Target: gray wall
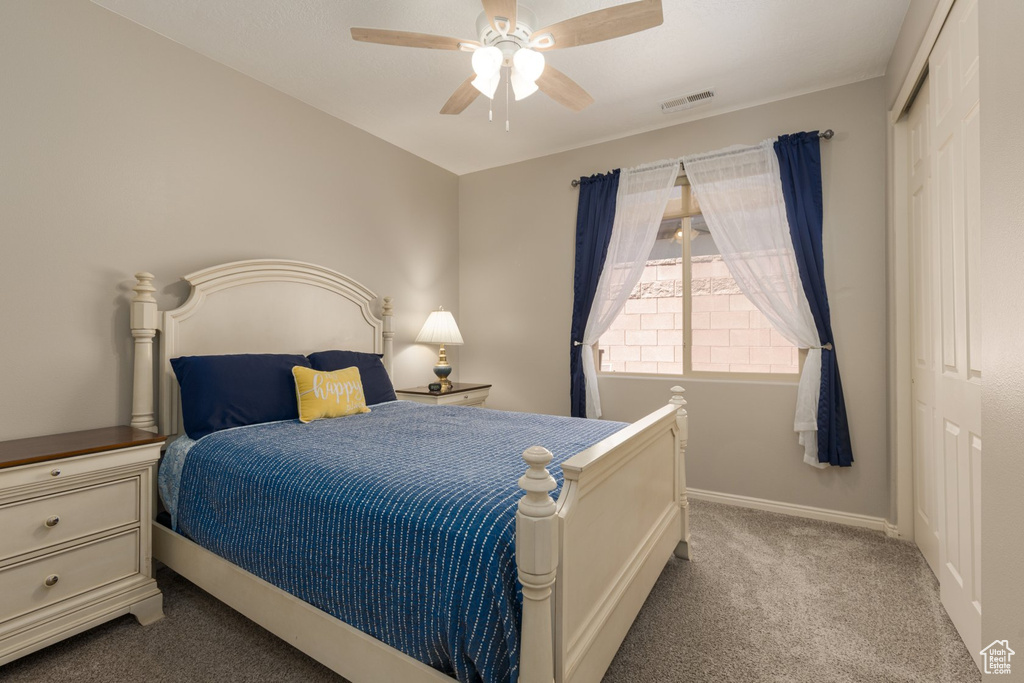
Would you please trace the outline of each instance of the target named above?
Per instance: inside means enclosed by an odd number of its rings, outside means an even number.
[[[494,383],[490,402],[497,408],[568,414],[568,365],[575,221],[577,193],[568,183],[574,177],[740,143],[753,143],[781,133],[832,127],[838,135],[823,145],[826,277],[850,417],[856,462],[852,468],[818,471],[805,465],[792,428],[796,389],[795,384],[685,380],[692,417],[687,477],[691,487],[878,516],[889,514],[889,479],[886,434],[885,154],[885,79],[879,78],[460,177],[460,325],[466,339],[460,363],[464,378]],[[607,419],[632,420],[667,401],[673,380],[606,378],[599,383]]]
[[[396,382],[408,385],[428,381],[436,350],[410,343],[430,310],[441,304],[458,311],[458,179],[452,174],[83,0],[6,0],[0,4],[0,400],[0,440],[125,423],[130,417],[131,351],[126,302],[135,271],[154,272],[161,308],[183,300],[182,275],[214,264],[243,258],[280,257],[310,261],[341,270],[380,294],[394,295],[397,313]]]
[[[1024,335],[1024,299],[1020,294],[1021,274],[1024,270],[1024,128],[1019,117],[1024,109],[1024,83],[1019,76],[1024,60],[1024,43],[1020,31],[1024,24],[1024,4],[1018,0],[984,0],[979,5],[981,117],[981,213],[984,306],[982,320],[983,350],[982,427],[984,454],[982,461],[982,644],[1006,638],[1018,654],[1024,641],[1024,537],[1020,529],[1024,513],[1024,456],[1024,355],[1020,349]],[[1013,659],[1013,676],[999,676],[1005,680],[1024,681],[1024,664],[1020,653]]]

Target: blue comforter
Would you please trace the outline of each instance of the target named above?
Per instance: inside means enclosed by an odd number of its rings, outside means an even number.
[[[551,449],[555,465],[626,426],[618,423],[460,407],[435,407],[397,401],[373,406],[371,413],[304,424],[294,421],[268,423],[213,433],[182,449],[160,471],[164,499],[173,498],[176,529],[218,555],[399,650],[463,681],[517,681],[522,598],[514,556],[515,509],[522,494],[516,482],[526,469],[520,453],[533,444]],[[561,467],[550,467],[560,489],[562,481]]]

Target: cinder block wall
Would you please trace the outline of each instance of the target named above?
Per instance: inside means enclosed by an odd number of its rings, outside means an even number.
[[[771,327],[767,320],[742,293],[719,255],[693,257],[691,268],[692,291],[693,371],[777,373],[798,373],[798,350]],[[602,372],[683,374],[683,301],[682,258],[649,261],[640,281],[634,289],[622,312],[600,340]]]

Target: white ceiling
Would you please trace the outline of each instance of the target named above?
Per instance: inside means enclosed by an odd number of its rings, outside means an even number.
[[[460,116],[443,116],[437,112],[471,70],[469,53],[407,48],[353,42],[349,27],[389,28],[475,39],[475,22],[481,10],[478,0],[93,0],[97,4],[460,175],[753,105],[882,75],[910,0],[664,0],[664,24],[657,28],[603,43],[549,52],[546,60],[590,91],[597,102],[581,113],[573,113],[539,93],[512,105],[510,134],[504,132],[504,98],[495,98],[495,123],[487,123],[488,100],[481,96]],[[622,0],[527,0],[542,25],[617,4]],[[717,90],[713,103],[674,114],[661,114],[659,102],[707,87]]]

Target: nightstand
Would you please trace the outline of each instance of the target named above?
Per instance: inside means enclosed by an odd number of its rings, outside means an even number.
[[[162,618],[162,595],[153,577],[151,546],[151,521],[154,516],[154,474],[164,436],[129,427],[115,427],[41,437],[0,442],[0,665],[119,616],[132,613],[143,626]]]
[[[457,405],[483,407],[488,396],[491,385],[487,384],[459,383],[453,383],[452,390],[446,393],[432,392],[425,386],[406,389],[396,390],[396,395],[398,399],[433,405]]]

